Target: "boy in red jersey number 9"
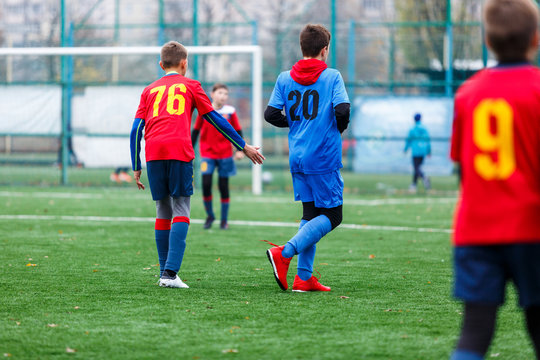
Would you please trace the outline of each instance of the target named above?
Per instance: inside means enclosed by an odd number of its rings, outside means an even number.
[[[487,0],[484,9],[484,22],[487,46],[497,55],[498,66],[480,71],[460,87],[455,97],[453,132],[451,144],[451,158],[461,166],[461,197],[456,208],[454,242],[455,296],[464,301],[465,310],[460,339],[452,356],[454,360],[483,359],[493,336],[498,308],[503,304],[507,281],[512,280],[517,288],[520,306],[524,309],[527,327],[538,357],[540,353],[540,70],[529,63],[538,48],[538,10],[532,0]]]

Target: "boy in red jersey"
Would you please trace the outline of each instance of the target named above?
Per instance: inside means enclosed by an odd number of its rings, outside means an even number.
[[[462,174],[461,197],[456,210],[454,240],[455,296],[463,300],[465,309],[461,335],[452,359],[483,359],[494,333],[497,310],[503,304],[506,284],[511,279],[517,288],[520,306],[524,309],[528,332],[534,345],[538,358],[540,354],[540,69],[528,64],[538,47],[538,11],[532,0],[489,0],[485,3],[484,21],[487,44],[496,55],[499,65],[479,72],[461,86],[455,96],[454,119],[450,157],[460,165]]]
[[[193,193],[192,181],[193,177],[192,161],[194,157],[194,151],[190,140],[191,119],[194,108],[239,150],[243,151],[254,163],[261,164],[264,158],[258,151],[258,147],[248,145],[221,115],[214,110],[199,82],[185,77],[188,65],[186,48],[177,42],[172,41],[162,46],[160,66],[167,74],[146,87],[143,91],[131,133],[131,156],[134,178],[139,189],[145,188],[140,180],[141,174],[140,146],[143,130],[146,146],[145,151],[146,155],[148,178],[153,199],[156,203],[155,237],[160,265],[160,287],[189,288],[177,275],[180,268],[184,253],[190,213],[190,197]]]
[[[229,177],[236,174],[236,170],[233,158],[233,153],[231,144],[213,127],[209,124],[199,115],[197,119],[191,136],[194,147],[200,132],[201,137],[200,150],[202,159],[201,166],[204,205],[207,216],[204,226],[205,229],[209,229],[215,219],[215,217],[212,207],[212,179],[213,173],[216,167],[218,168],[218,185],[221,197],[221,220],[220,229],[228,229],[228,222],[227,224],[230,197],[229,194]],[[234,107],[226,104],[228,97],[228,88],[225,84],[217,83],[213,86],[211,94],[212,105],[217,112],[230,122],[232,127],[242,136],[242,130]],[[236,152],[234,157],[238,159],[243,157],[243,152]]]

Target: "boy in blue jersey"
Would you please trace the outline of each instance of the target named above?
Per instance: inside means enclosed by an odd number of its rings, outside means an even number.
[[[350,104],[341,75],[337,70],[327,68],[326,63],[331,35],[327,29],[320,25],[307,24],[300,33],[300,42],[303,58],[296,63],[291,70],[281,73],[277,80],[265,113],[265,120],[277,127],[289,127],[289,160],[293,183],[295,200],[303,203],[303,214],[297,234],[282,246],[275,246],[266,252],[273,269],[275,279],[282,290],[288,290],[287,275],[290,262],[294,255],[298,255],[298,271],[293,284],[293,292],[316,291],[330,291],[330,287],[324,286],[312,275],[316,244],[320,239],[340,224],[342,220],[343,188],[343,180],[340,173],[342,149],[341,134],[348,126],[350,109]],[[284,108],[286,115],[281,114]]]
[[[409,131],[404,150],[404,154],[411,148],[413,168],[413,179],[409,189],[412,192],[416,192],[418,178],[422,179],[424,186],[426,190],[430,188],[430,180],[421,169],[425,156],[431,156],[431,150],[429,134],[426,128],[421,123],[421,114],[418,113],[414,115],[415,124]]]
[[[249,146],[225,119],[215,111],[199,82],[185,77],[188,65],[187,52],[184,46],[172,40],[162,47],[160,65],[167,74],[155,81],[143,90],[131,133],[131,158],[135,182],[140,190],[146,188],[140,180],[142,171],[140,158],[141,140],[144,131],[146,161],[151,193],[156,205],[155,238],[160,266],[160,276],[159,285],[163,287],[189,288],[177,275],[183,259],[190,220],[190,197],[193,193],[193,164],[194,152],[190,135],[192,112],[196,108],[201,116],[210,123],[239,150],[255,163],[262,164],[264,157],[257,151],[258,147]]]

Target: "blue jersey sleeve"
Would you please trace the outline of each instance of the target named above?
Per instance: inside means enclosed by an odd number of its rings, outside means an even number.
[[[232,126],[224,117],[214,110],[210,112],[203,115],[202,117],[211,124],[226,138],[239,150],[243,150],[246,143],[238,133]]]
[[[134,121],[130,137],[131,159],[133,172],[134,171],[142,170],[140,156],[141,142],[143,130],[145,125],[145,121],[137,117]]]
[[[332,103],[334,108],[338,105],[342,103],[350,103],[350,102],[345,86],[343,79],[340,73],[338,72],[335,80],[333,85],[332,96]]]
[[[269,101],[268,106],[270,106],[277,109],[282,109],[285,105],[285,99],[281,89],[281,84],[282,74],[280,74],[277,79]]]

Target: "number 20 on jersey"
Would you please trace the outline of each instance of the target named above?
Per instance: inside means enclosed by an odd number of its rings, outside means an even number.
[[[514,144],[514,113],[512,108],[506,100],[502,99],[484,99],[475,108],[473,114],[473,142],[480,151],[474,158],[474,168],[477,174],[486,180],[504,180],[510,177],[514,172],[516,168],[516,164]],[[492,119],[494,119],[495,125],[495,132],[491,130]]]

